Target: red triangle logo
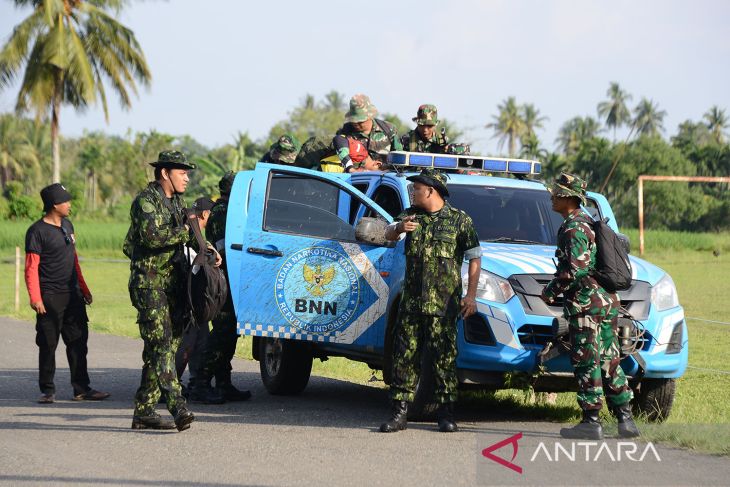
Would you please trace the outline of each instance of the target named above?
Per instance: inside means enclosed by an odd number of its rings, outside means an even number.
[[[521,467],[511,462],[515,459],[518,452],[518,440],[522,438],[523,434],[520,432],[506,439],[492,445],[482,450],[482,455],[487,458],[498,463],[503,466],[508,468],[522,475],[523,470]],[[512,444],[513,450],[512,458],[509,462],[503,458],[497,456],[491,453],[509,444]]]

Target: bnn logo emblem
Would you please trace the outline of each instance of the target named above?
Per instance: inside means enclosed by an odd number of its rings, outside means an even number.
[[[516,457],[519,449],[518,442],[523,436],[522,432],[521,432],[494,444],[482,450],[482,455],[491,460],[520,474],[523,474],[523,469],[519,466],[513,463],[512,463]],[[513,452],[510,462],[504,459],[491,453],[509,444],[512,445]]]

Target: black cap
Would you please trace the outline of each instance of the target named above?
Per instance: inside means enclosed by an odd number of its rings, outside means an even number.
[[[213,208],[214,203],[210,198],[206,197],[201,197],[196,199],[192,206],[192,210],[197,211],[195,212],[209,211]]]
[[[48,212],[54,205],[66,202],[72,199],[71,195],[61,183],[55,183],[43,188],[40,192],[44,207],[44,211]]]

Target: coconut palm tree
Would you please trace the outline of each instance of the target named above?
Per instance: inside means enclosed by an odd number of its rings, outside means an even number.
[[[632,129],[636,131],[639,135],[657,135],[664,130],[663,124],[663,120],[666,115],[666,111],[659,110],[659,106],[652,101],[645,98],[642,98],[638,105],[634,109],[635,116],[632,125]]]
[[[524,125],[524,137],[535,136],[535,129],[543,129],[543,122],[547,121],[549,117],[541,116],[539,110],[532,104],[524,104],[522,107],[522,117]]]
[[[707,122],[707,127],[710,131],[714,139],[718,144],[722,144],[724,141],[724,130],[730,126],[730,123],[724,109],[720,109],[716,104],[702,116]]]
[[[124,0],[14,0],[16,6],[33,8],[32,13],[16,27],[0,53],[0,88],[9,86],[25,67],[16,104],[16,111],[34,110],[39,119],[45,118],[50,110],[53,163],[53,182],[60,180],[59,118],[61,106],[67,104],[79,109],[84,109],[100,100],[108,121],[107,99],[104,81],[109,83],[125,108],[131,106],[130,92],[137,94],[136,81],[148,86],[151,76],[144,55],[132,31],[117,21],[113,15],[125,4]]]
[[[609,88],[606,93],[609,99],[598,104],[598,113],[599,117],[605,117],[605,124],[608,128],[613,129],[613,140],[616,141],[616,129],[626,124],[630,123],[631,119],[630,111],[626,103],[632,99],[632,96],[620,88],[618,82],[611,82]]]
[[[506,141],[508,146],[509,156],[514,157],[516,150],[516,143],[525,131],[525,123],[521,108],[516,102],[515,97],[509,97],[498,106],[499,113],[493,117],[494,121],[485,125],[486,128],[490,128],[494,130],[494,137],[499,137],[498,149],[501,150]]]
[[[589,116],[584,117],[574,117],[563,124],[559,131],[557,142],[560,149],[566,155],[570,155],[576,152],[582,143],[597,136],[601,129],[599,122]]]
[[[35,153],[33,146],[27,138],[19,119],[10,114],[0,115],[0,185],[4,188],[9,181],[24,179],[30,180],[40,168],[40,163]]]

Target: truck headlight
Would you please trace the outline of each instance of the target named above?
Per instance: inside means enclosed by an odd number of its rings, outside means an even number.
[[[477,290],[476,297],[479,298],[500,303],[505,303],[515,294],[511,286],[508,281],[492,273],[482,270],[479,277],[479,281],[477,285]],[[468,273],[465,273],[469,266],[465,266],[465,272],[462,276],[464,292],[468,289]]]
[[[651,290],[651,303],[655,306],[658,311],[663,311],[672,308],[677,307],[679,304],[677,292],[675,285],[671,277],[666,273]]]

